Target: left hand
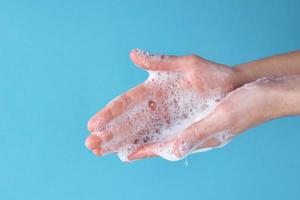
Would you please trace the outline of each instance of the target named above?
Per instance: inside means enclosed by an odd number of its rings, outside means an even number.
[[[276,105],[279,96],[274,88],[277,88],[281,81],[270,78],[264,78],[245,85],[237,89],[230,93],[223,99],[221,101],[214,111],[205,118],[194,124],[188,128],[174,140],[166,144],[166,148],[170,148],[173,149],[173,153],[179,158],[183,158],[193,151],[198,150],[217,147],[228,141],[233,137],[252,127],[274,118],[278,116],[278,112],[281,108]],[[151,144],[142,147],[129,156],[129,160],[134,160],[143,158],[157,156],[154,154],[158,144]]]

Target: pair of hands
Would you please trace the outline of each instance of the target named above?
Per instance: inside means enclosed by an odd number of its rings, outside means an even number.
[[[224,96],[213,111],[203,119],[193,124],[182,132],[175,138],[169,141],[167,145],[172,146],[172,150],[176,157],[181,158],[185,156],[193,150],[198,150],[220,146],[223,141],[218,140],[212,136],[223,131],[229,131],[231,137],[225,139],[228,140],[249,128],[268,120],[276,117],[276,113],[272,113],[272,105],[270,98],[264,98],[266,93],[272,93],[271,85],[276,83],[270,79],[265,78],[254,82],[245,84],[242,73],[238,70],[224,65],[211,62],[195,55],[183,56],[160,56],[154,55],[138,50],[134,50],[130,53],[130,57],[134,64],[148,71],[167,72],[171,73],[176,72],[180,73],[185,78],[180,83],[183,89],[187,83],[193,86],[193,91],[198,93],[203,96],[207,95],[213,90],[217,90]],[[142,100],[154,93],[164,93],[160,87],[145,87],[145,82],[119,97],[90,119],[88,123],[88,129],[92,133],[86,140],[86,146],[96,155],[101,156],[110,153],[115,153],[122,144],[122,142],[126,142],[124,133],[131,128],[130,125],[120,124],[116,127],[112,128],[104,134],[100,132],[106,124],[114,120],[125,113],[127,113],[138,104]],[[128,161],[149,157],[157,156],[155,150],[159,144],[157,142],[141,146],[127,157]],[[124,141],[113,142],[115,138],[124,138]]]

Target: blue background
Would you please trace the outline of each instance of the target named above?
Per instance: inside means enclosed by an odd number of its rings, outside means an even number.
[[[26,199],[35,200],[70,199],[74,200],[85,199],[152,199],[228,199],[232,200],[239,199],[300,199],[300,144],[300,117],[292,117],[275,120],[252,129],[243,134],[226,147],[205,153],[193,155],[188,158],[189,165],[184,167],[184,161],[170,162],[158,158],[145,160],[127,164],[120,162],[116,156],[96,157],[84,147],[84,141],[88,134],[85,123],[95,112],[106,104],[109,100],[146,79],[146,73],[134,67],[128,57],[129,50],[136,47],[158,53],[175,54],[184,54],[195,53],[217,62],[233,65],[275,54],[300,49],[300,1],[296,0],[252,0],[246,1],[240,0],[158,1],[67,0],[29,1],[0,0],[0,200]]]

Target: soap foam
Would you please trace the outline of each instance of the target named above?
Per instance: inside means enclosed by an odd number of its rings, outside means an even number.
[[[183,159],[176,156],[173,151],[172,146],[162,145],[175,138],[187,128],[196,122],[206,117],[209,113],[213,111],[217,103],[224,95],[220,90],[215,89],[205,94],[201,94],[189,81],[187,75],[180,72],[164,72],[148,71],[149,76],[145,83],[145,87],[149,93],[148,97],[136,105],[130,110],[117,117],[102,128],[99,132],[108,132],[112,129],[121,125],[127,126],[122,134],[118,134],[112,141],[107,143],[103,148],[109,148],[111,146],[117,146],[116,152],[122,161],[128,161],[127,157],[138,148],[146,144],[158,142],[161,146],[154,150],[156,154],[167,160],[174,161]],[[222,132],[214,135],[221,145],[229,141],[230,135],[226,132]],[[193,149],[190,153],[194,153],[212,149],[210,148],[197,150]]]

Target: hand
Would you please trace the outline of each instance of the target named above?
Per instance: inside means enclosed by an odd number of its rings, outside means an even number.
[[[264,78],[245,85],[231,92],[224,98],[221,101],[214,111],[205,118],[194,124],[187,129],[175,139],[167,144],[166,145],[171,147],[175,155],[179,158],[183,158],[193,151],[198,150],[218,147],[232,139],[235,136],[252,127],[274,118],[295,112],[296,106],[292,106],[294,111],[285,107],[279,105],[284,105],[277,102],[288,102],[288,95],[285,95],[284,99],[281,98],[282,94],[289,92],[287,89],[296,84],[296,78],[288,78],[292,81],[288,86],[282,83],[286,80],[283,78]],[[156,143],[152,145],[144,146],[129,156],[129,159],[132,160],[155,156]],[[297,96],[293,94],[291,98],[294,102]],[[293,93],[296,93],[299,100],[299,91]],[[298,76],[298,82],[300,80]]]
[[[212,90],[220,98],[240,85],[240,81],[236,70],[227,66],[211,62],[195,55],[185,56],[159,56],[151,54],[139,50],[135,50],[130,53],[131,60],[138,66],[150,72],[150,76],[147,81],[114,100],[89,120],[88,127],[92,134],[86,139],[86,146],[98,156],[118,152],[122,159],[127,161],[127,155],[121,155],[120,150],[124,152],[124,148],[131,148],[132,144],[136,144],[135,148],[130,150],[131,152],[146,145],[155,141],[155,138],[146,138],[150,131],[157,129],[159,133],[163,123],[171,126],[174,121],[172,116],[177,115],[177,120],[184,120],[188,114],[184,113],[176,101],[176,95],[171,92],[175,90],[181,94],[195,94],[204,98],[210,95]],[[174,103],[173,107],[178,107],[178,111],[170,110],[166,102],[169,102],[170,97],[174,97]]]

